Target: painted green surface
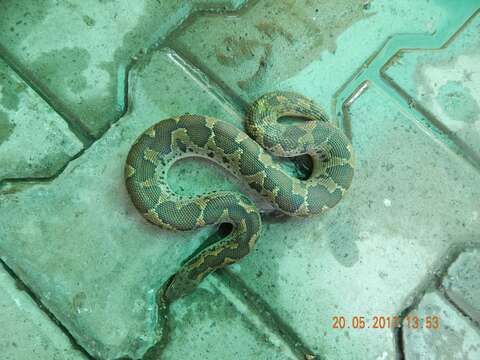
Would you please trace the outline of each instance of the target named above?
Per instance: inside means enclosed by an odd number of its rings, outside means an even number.
[[[480,158],[480,104],[480,32],[480,15],[477,13],[454,38],[441,49],[429,50],[403,50],[393,64],[387,68],[386,75],[415,101],[415,106],[420,106],[432,117],[455,136],[464,146],[467,152],[472,154],[475,158]]]
[[[2,326],[0,326],[0,346],[2,359],[7,360],[34,359],[71,360],[79,360],[86,359],[81,352],[73,348],[72,344],[59,327],[51,321],[49,317],[39,309],[37,305],[28,295],[3,268],[0,268],[0,317]]]
[[[357,168],[350,194],[335,208],[316,221],[309,219],[301,220],[291,219],[266,225],[264,240],[258,242],[256,252],[234,267],[236,273],[256,293],[267,300],[277,314],[297,331],[312,350],[329,358],[355,359],[355,354],[369,354],[374,358],[395,356],[395,346],[390,329],[373,329],[362,331],[358,329],[332,330],[332,317],[342,315],[349,319],[358,315],[368,317],[399,313],[425,275],[452,245],[467,240],[478,241],[480,223],[471,217],[479,208],[478,173],[446,149],[438,146],[411,117],[400,111],[393,101],[372,84],[349,109],[353,142],[357,157]],[[438,195],[448,192],[449,196],[439,202]],[[466,225],[461,224],[466,219],[470,219]]]
[[[11,196],[5,196],[0,203],[0,214],[18,209],[17,222],[2,215],[0,220],[2,232],[1,253],[8,254],[8,264],[25,275],[40,298],[92,354],[100,357],[115,358],[122,355],[140,357],[153,342],[156,312],[154,292],[213,229],[204,229],[196,233],[172,233],[158,228],[146,222],[132,205],[124,187],[123,172],[125,157],[133,141],[146,128],[158,120],[183,111],[191,112],[203,107],[202,114],[226,118],[236,114],[233,110],[225,111],[225,104],[209,92],[202,93],[202,84],[193,86],[182,67],[169,52],[157,52],[132,74],[131,112],[80,157],[76,163],[72,162],[64,172],[49,184],[35,186]],[[59,209],[60,204],[67,204],[72,211],[63,212],[61,217],[49,215]],[[167,90],[173,77],[182,96]],[[204,171],[202,175],[219,176],[211,165],[209,173]],[[28,207],[15,205],[18,201],[30,203]],[[196,95],[196,103],[190,101]],[[58,279],[52,283],[51,276]],[[20,219],[29,219],[26,224]]]
[[[116,120],[124,113],[125,108],[124,91],[125,71],[146,49],[160,41],[191,12],[199,8],[208,8],[209,1],[163,1],[147,0],[137,1],[133,4],[129,1],[113,1],[79,0],[60,2],[52,0],[38,1],[20,0],[22,1],[1,1],[0,6],[0,45],[4,50],[4,56],[8,56],[23,71],[28,72],[30,81],[55,103],[56,107],[89,136],[98,137]],[[236,9],[243,1],[213,1],[214,9],[222,2],[224,9]]]
[[[476,322],[480,322],[480,250],[473,250],[462,253],[449,269],[448,274],[445,278],[442,284],[450,298],[467,314]],[[478,217],[478,212],[472,215]]]
[[[63,2],[47,1],[1,1],[0,8],[0,176],[11,180],[0,182],[0,258],[64,327],[84,353],[100,359],[141,358],[146,352],[150,359],[202,358],[207,359],[360,359],[389,359],[404,355],[428,354],[438,340],[425,331],[401,344],[397,331],[390,329],[332,329],[332,317],[403,315],[411,307],[422,309],[436,300],[423,293],[445,275],[446,290],[469,289],[470,282],[453,275],[466,269],[476,279],[476,268],[459,256],[447,274],[444,270],[453,260],[448,251],[480,246],[480,164],[473,155],[480,136],[476,129],[480,104],[478,84],[478,1],[419,0],[327,1],[194,1],[177,2],[75,1]],[[197,232],[173,233],[148,224],[131,204],[123,182],[123,165],[130,145],[145,128],[166,117],[188,112],[218,117],[242,128],[248,103],[263,93],[275,89],[295,90],[316,100],[351,136],[358,160],[353,186],[344,201],[320,218],[296,219],[274,216],[269,205],[253,197],[265,214],[265,228],[254,252],[237,265],[208,278],[193,295],[172,305],[168,321],[158,317],[154,293],[216,228],[205,228]],[[210,163],[184,160],[170,173],[172,187],[181,193],[200,193],[214,188],[247,191],[241,183]],[[0,323],[10,325],[12,335],[35,350],[42,341],[30,338],[27,333],[50,334],[49,328],[25,325],[23,338],[13,324],[23,311],[10,305],[11,317],[0,314]],[[445,315],[469,339],[477,339],[478,327],[471,319],[450,317],[453,298],[445,298]],[[471,346],[467,352],[454,333],[440,342],[448,355],[477,354]],[[408,51],[390,61],[401,48],[435,48],[442,50]],[[32,312],[28,320],[34,325],[45,315]],[[12,305],[19,293],[12,290],[4,299]],[[457,121],[468,130],[463,134],[450,126]],[[43,358],[53,358],[56,350],[51,348]],[[463,310],[475,317],[471,304]],[[297,170],[288,162],[284,163],[293,173]],[[425,115],[418,103],[432,114]]]
[[[416,310],[408,314],[411,318],[409,326],[407,319],[404,323],[403,335],[405,343],[405,354],[407,359],[427,359],[436,360],[440,359],[451,360],[472,360],[477,359],[480,355],[480,332],[472,322],[466,318],[456,309],[437,292],[426,294]],[[415,329],[414,316],[420,319],[423,328],[428,316],[431,320],[433,316],[437,316],[440,320],[440,327],[434,330],[426,328],[419,329]]]
[[[280,81],[290,78],[311,63],[319,60],[324,52],[334,53],[337,48],[337,38],[349,27],[363,19],[368,18],[371,13],[364,10],[360,1],[326,1],[321,4],[311,1],[272,1],[254,2],[237,17],[228,18],[203,16],[196,18],[185,30],[180,32],[176,40],[182,50],[192,55],[198,63],[208,67],[212,74],[221,78],[225,85],[250,100],[254,100],[256,96]],[[207,28],[208,36],[204,35]],[[283,61],[277,61],[280,56]]]
[[[0,182],[5,179],[38,178],[47,178],[53,176],[59,171],[77,154],[82,150],[83,145],[70,131],[64,120],[41,98],[4,62],[0,59]]]

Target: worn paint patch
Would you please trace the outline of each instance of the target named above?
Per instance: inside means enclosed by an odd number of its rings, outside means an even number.
[[[9,138],[12,133],[15,126],[14,124],[9,121],[8,115],[4,112],[0,110],[0,145],[4,142]]]
[[[19,81],[18,79],[14,78],[13,73],[11,70],[2,64],[0,64],[0,105],[9,110],[17,111],[19,107],[20,99],[19,94],[24,91],[27,87],[24,82]]]
[[[469,88],[465,87],[461,82],[455,81],[449,81],[438,89],[437,100],[439,103],[443,104],[443,110],[447,113],[450,118],[467,123],[471,124],[479,119],[480,108],[473,96]]]
[[[87,15],[84,15],[82,18],[82,19],[87,26],[92,27],[94,26],[96,22],[95,21],[93,18]]]
[[[214,17],[201,17],[190,26],[178,38],[183,45],[189,48],[191,53],[195,53],[200,61],[208,61],[212,67],[222,66],[222,72],[226,72],[236,79],[236,84],[242,91],[249,91],[273,80],[280,81],[291,77],[313,61],[321,57],[323,51],[335,52],[337,37],[354,23],[368,15],[361,1],[339,0],[323,1],[321,5],[314,1],[309,0],[295,1],[291,0],[283,1],[270,0],[259,2],[237,17],[222,18]],[[205,28],[212,30],[206,33]],[[216,63],[211,63],[215,58]]]
[[[12,2],[6,1],[0,2],[0,14],[2,14],[2,21],[0,21],[0,34],[2,34],[0,41],[4,46],[7,38],[13,38],[20,42],[31,34],[31,28],[34,27],[43,22],[48,13],[49,5],[54,1],[48,0],[46,1],[14,2],[12,7]],[[28,8],[24,5],[28,3]]]
[[[89,67],[90,56],[87,50],[77,47],[71,48],[64,48],[60,50],[55,50],[43,53],[32,63],[32,68],[38,73],[45,82],[56,87],[60,87],[73,93],[78,94],[87,88],[87,79],[83,72]]]

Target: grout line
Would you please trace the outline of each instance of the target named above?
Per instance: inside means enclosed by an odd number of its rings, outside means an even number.
[[[402,328],[400,327],[401,328],[396,328],[394,331],[394,341],[396,348],[397,352],[396,353],[396,359],[399,360],[405,360],[405,350],[404,346],[405,346],[404,342],[404,338]]]
[[[11,55],[0,43],[0,59],[4,61],[27,85],[31,89],[57,113],[65,122],[70,130],[82,143],[84,147],[88,147],[94,141],[94,137],[90,133],[88,129],[80,122],[78,117],[77,117],[66,108],[63,103],[59,100],[45,87],[36,78],[31,72],[16,61],[13,55]]]
[[[212,71],[202,64],[202,62],[191,52],[176,41],[176,38],[199,18],[206,16],[215,17],[228,15],[229,16],[240,16],[246,13],[257,4],[260,0],[246,0],[242,6],[234,10],[222,12],[214,12],[204,9],[198,9],[191,14],[185,21],[169,33],[165,40],[161,45],[169,48],[181,57],[188,66],[203,74],[203,77],[209,78],[209,83],[213,84],[217,89],[221,90],[222,97],[229,99],[231,104],[235,105],[235,108],[245,114],[249,106],[249,103],[241,98],[234,90],[223,81]],[[217,95],[218,91],[214,91]]]
[[[183,21],[172,29],[168,35],[161,41],[154,41],[148,46],[146,51],[142,49],[135,55],[131,56],[127,64],[119,64],[117,75],[117,80],[124,79],[123,85],[119,82],[117,88],[117,110],[121,112],[99,133],[98,137],[92,136],[87,128],[81,123],[77,117],[64,107],[61,101],[57,100],[55,96],[34,77],[32,73],[17,62],[1,44],[0,47],[0,59],[4,60],[9,67],[39,96],[66,122],[69,129],[83,144],[83,149],[68,160],[64,166],[51,176],[45,177],[29,177],[5,179],[0,180],[0,195],[16,192],[22,190],[26,187],[33,186],[39,183],[49,183],[63,173],[68,164],[79,157],[108,131],[110,127],[120,120],[129,111],[129,85],[130,71],[136,63],[151,52],[164,47],[167,42],[179,29],[183,29],[194,21],[198,17],[202,15],[222,16],[226,14],[239,15],[245,12],[260,0],[247,0],[244,4],[236,9],[223,11],[221,6],[209,9],[203,8],[193,9]],[[238,111],[245,112],[246,106],[238,97],[235,102],[229,99],[229,104],[235,105],[234,108]],[[190,68],[190,73],[195,67],[184,60],[180,64]],[[222,98],[228,98],[224,94]],[[181,59],[180,55],[175,58]],[[219,96],[218,91],[214,94]]]
[[[338,111],[338,103],[342,98],[343,93],[350,87],[356,84],[354,82],[369,80],[384,89],[388,96],[398,102],[401,107],[407,109],[410,113],[413,111],[413,117],[422,125],[426,127],[435,139],[439,141],[477,171],[480,171],[480,156],[474,153],[468,145],[438,120],[426,109],[420,105],[415,103],[413,98],[411,97],[386,74],[386,70],[398,57],[402,52],[409,51],[439,51],[449,46],[473,20],[476,16],[480,14],[480,9],[476,9],[458,28],[452,35],[447,34],[447,39],[442,41],[438,40],[443,44],[436,48],[423,47],[409,48],[398,47],[390,58],[378,68],[378,77],[375,71],[373,78],[367,72],[367,70],[375,70],[375,66],[371,67],[375,61],[384,51],[388,51],[389,44],[406,35],[414,36],[420,40],[428,36],[435,41],[434,34],[427,35],[423,34],[396,34],[388,37],[378,50],[374,52],[334,94],[332,101],[333,113],[337,116],[341,116],[344,122],[345,130],[350,131],[349,117],[344,110],[345,103],[352,94],[346,97],[342,104],[341,111]],[[392,89],[403,101],[401,102],[387,90]]]
[[[245,0],[243,4],[239,7],[234,9],[227,9],[224,7],[218,7],[214,8],[206,6],[202,7],[197,5],[186,19],[180,24],[171,31],[166,38],[166,41],[170,43],[175,41],[171,40],[176,38],[199,18],[203,16],[215,17],[236,16],[241,16],[247,12],[257,4],[261,0]]]
[[[453,144],[447,144],[454,152],[477,170],[480,171],[480,156],[473,151],[470,146],[461,139],[425,107],[415,102],[415,99],[411,96],[392,78],[387,73],[387,69],[393,65],[395,61],[405,53],[422,51],[439,52],[449,47],[461,34],[480,13],[480,9],[476,9],[453,34],[448,37],[446,41],[442,41],[442,45],[435,48],[420,47],[402,48],[398,49],[379,69],[380,79],[382,80],[403,98],[409,107],[424,117],[430,124],[425,124],[433,134],[437,138],[443,143],[446,142],[440,138],[442,135],[447,137]],[[425,123],[416,117],[414,117],[422,123]]]
[[[231,270],[225,269],[221,269],[216,272],[210,281],[222,294],[227,300],[231,302],[240,313],[247,314],[246,318],[258,329],[268,336],[269,340],[277,347],[285,351],[289,358],[296,359],[305,359],[314,360],[320,358],[311,351],[292,327],[283,321],[263,298],[259,296],[252,290],[235,274]]]
[[[208,79],[208,82],[210,89],[218,89],[213,93],[216,95],[221,94],[221,97],[229,100],[229,104],[233,105],[236,110],[244,114],[246,113],[249,106],[249,103],[241,98],[237,93],[224,82],[213,72],[205,66],[188,50],[178,46],[174,43],[168,41],[164,44],[171,50],[176,53],[178,58],[181,58],[183,63],[187,65],[187,67],[193,70],[198,74],[202,74],[202,78]]]
[[[211,94],[221,103],[226,103],[228,108],[233,109],[236,116],[243,119],[249,106],[247,102],[242,99],[230,89],[227,89],[222,86],[220,82],[210,76],[207,69],[199,68],[197,64],[191,61],[187,54],[177,52],[177,49],[168,47],[172,59],[187,72],[198,82],[204,86],[208,91]]]
[[[358,98],[369,88],[371,84],[369,80],[364,80],[350,95],[350,96],[346,98],[342,105],[342,114],[343,112],[342,122],[343,128],[347,137],[351,140],[353,136],[351,124],[351,120],[350,116],[349,109]]]
[[[478,247],[473,241],[460,244],[455,244],[448,249],[446,251],[443,256],[439,256],[440,261],[431,267],[435,270],[427,272],[427,274],[424,278],[414,290],[412,296],[407,296],[407,303],[397,314],[400,326],[392,330],[397,352],[397,360],[405,360],[404,344],[403,323],[404,318],[412,311],[416,309],[426,293],[429,291],[439,291],[443,296],[441,281],[446,275],[450,267],[458,258],[462,253]]]
[[[407,95],[403,96],[403,90],[394,83],[388,84],[387,79],[380,79],[380,83],[375,81],[374,83],[380,91],[398,106],[408,119],[420,127],[427,137],[445,150],[452,153],[476,171],[480,171],[480,158],[470,151],[467,145],[440,122],[437,121],[433,116],[429,118],[422,113],[423,106],[415,103],[414,99]],[[391,96],[390,90],[393,88],[397,96]]]
[[[3,259],[0,259],[0,264],[5,270],[15,281],[19,289],[26,292],[28,295],[35,303],[42,312],[46,314],[51,321],[66,335],[74,349],[82,353],[87,359],[92,360],[96,359],[88,353],[85,348],[80,345],[69,331],[55,316],[41,301],[37,296],[33,290],[21,280],[19,276],[5,263]]]
[[[56,98],[48,90],[36,85],[36,81],[29,81],[28,76],[34,79],[34,77],[28,70],[16,65],[16,62],[8,56],[6,51],[0,44],[0,59],[4,60],[11,69],[39,96],[64,120],[70,130],[81,142],[83,146],[81,150],[69,158],[64,165],[51,176],[39,177],[6,178],[0,180],[0,195],[12,193],[22,190],[26,187],[28,187],[43,183],[48,183],[60,176],[70,163],[78,158],[95,143],[102,138],[105,133],[128,112],[128,95],[129,78],[131,67],[137,62],[136,58],[129,62],[126,66],[121,64],[119,66],[117,77],[123,80],[123,84],[119,84],[117,91],[117,110],[121,111],[101,132],[97,138],[93,137],[75,116],[65,109],[61,103],[54,100]]]
[[[426,108],[420,104],[416,103],[414,98],[412,97],[388,75],[382,71],[381,76],[382,80],[400,96],[408,106],[411,110],[412,109],[422,117],[415,116],[415,118],[419,123],[427,128],[433,136],[458,156],[464,160],[476,170],[480,172],[480,156],[475,153],[468,144],[467,144],[461,139],[451,130]],[[447,140],[441,139],[445,136]]]
[[[444,287],[441,284],[438,289],[439,291],[443,296],[446,301],[454,308],[465,318],[469,320],[471,324],[480,330],[480,323],[470,316],[466,311],[462,309],[462,307],[455,302],[450,296]]]
[[[415,47],[401,48],[384,64],[380,70],[381,72],[385,70],[390,66],[401,53],[415,51],[427,51],[425,50],[437,52],[442,50],[450,46],[470,24],[474,19],[478,15],[480,15],[480,8],[472,13],[454,33],[450,36],[449,36],[447,40],[443,41],[441,46],[434,48],[419,47]]]
[[[365,62],[361,64],[343,84],[337,89],[333,95],[331,102],[332,113],[337,117],[341,117],[342,113],[337,111],[337,106],[341,96],[346,89],[359,78],[365,71],[382,52],[387,46],[393,37],[394,36],[389,36],[380,46],[377,50],[376,50],[367,58]],[[345,98],[347,99],[350,95]]]
[[[35,177],[13,178],[8,178],[0,180],[0,195],[5,195],[15,193],[36,185],[43,184],[51,182],[61,175],[71,162],[82,156],[84,152],[89,148],[87,147],[81,150],[74,155],[57,171],[53,175],[46,177]]]

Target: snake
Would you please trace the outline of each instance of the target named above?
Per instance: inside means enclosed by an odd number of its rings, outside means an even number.
[[[324,110],[310,99],[295,92],[277,91],[264,94],[251,104],[245,120],[245,132],[230,123],[210,116],[185,114],[165,119],[148,128],[136,140],[131,147],[125,163],[125,178],[127,190],[136,209],[151,223],[172,231],[190,231],[209,225],[231,224],[231,233],[203,245],[183,263],[166,285],[163,294],[165,301],[172,301],[191,293],[205,277],[216,270],[237,262],[251,252],[261,234],[262,224],[260,212],[251,198],[241,192],[215,190],[197,195],[184,196],[173,191],[167,181],[168,172],[174,163],[186,157],[203,157],[218,164],[263,197],[277,210],[289,216],[304,217],[322,213],[336,205],[345,195],[353,179],[355,158],[350,140],[339,127],[329,120]],[[305,154],[309,155],[313,165],[308,179],[300,179],[288,173],[275,158],[280,157],[294,157]],[[280,121],[287,116],[299,121],[290,122]]]

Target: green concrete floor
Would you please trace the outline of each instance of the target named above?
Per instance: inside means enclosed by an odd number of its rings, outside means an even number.
[[[101,1],[5,0],[0,2],[0,345],[1,359],[306,359],[480,359],[480,2],[476,0],[324,0],[285,0]],[[255,198],[263,212],[264,229],[254,251],[240,262],[208,277],[193,294],[172,304],[166,319],[158,314],[155,295],[160,287],[202,242],[217,231],[213,226],[189,233],[172,233],[149,224],[132,206],[123,181],[124,160],[133,141],[147,127],[166,117],[189,112],[219,117],[242,129],[249,102],[272,90],[293,90],[313,98],[351,138],[357,159],[355,178],[347,197],[325,215],[304,219],[278,217],[265,202]],[[199,193],[217,188],[247,191],[241,183],[210,163],[190,159],[179,163],[172,171],[171,184],[178,193]],[[345,326],[333,327],[337,318],[345,319]],[[391,323],[375,325],[376,317]]]

